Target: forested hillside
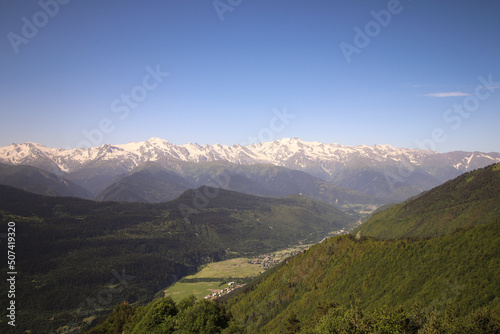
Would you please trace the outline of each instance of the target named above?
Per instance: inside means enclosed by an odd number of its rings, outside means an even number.
[[[249,332],[279,333],[281,328],[285,328],[291,317],[296,317],[302,328],[315,328],[317,318],[326,314],[325,306],[347,310],[354,305],[363,315],[375,312],[395,310],[400,306],[407,312],[443,311],[452,306],[459,316],[465,316],[484,306],[488,306],[498,314],[500,310],[500,288],[497,283],[500,276],[500,221],[429,240],[404,239],[385,241],[365,237],[357,240],[352,236],[342,236],[331,238],[301,254],[291,259],[274,273],[248,289],[247,293],[241,293],[228,300],[226,306],[234,317],[235,321]]]
[[[393,206],[387,210],[378,213],[358,228],[355,233],[359,232],[363,235],[384,238],[413,237],[430,237],[450,233],[457,229],[484,224],[500,217],[500,164],[495,164],[460,176],[424,193],[419,196],[404,203]]]
[[[31,330],[35,333],[47,333],[60,327],[77,326],[82,319],[91,322],[103,314],[107,314],[117,302],[124,300],[131,303],[144,303],[170,284],[184,276],[196,272],[200,264],[245,255],[254,255],[275,250],[300,242],[316,242],[333,230],[343,228],[354,219],[327,204],[298,196],[281,199],[262,198],[206,187],[188,191],[174,201],[160,204],[97,202],[72,198],[61,198],[36,195],[2,185],[0,191],[0,215],[2,231],[7,231],[7,221],[16,222],[16,267],[18,271],[16,301],[18,305],[16,331]],[[7,264],[7,251],[2,242],[2,262]],[[8,291],[6,280],[1,280],[2,291]],[[6,319],[1,319],[0,327],[6,326]]]

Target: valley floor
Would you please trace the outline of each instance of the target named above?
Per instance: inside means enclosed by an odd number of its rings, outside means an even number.
[[[165,296],[169,296],[176,302],[193,295],[197,298],[216,299],[243,286],[252,279],[278,264],[288,257],[293,256],[308,249],[312,245],[298,245],[278,251],[250,258],[236,258],[228,260],[211,263],[206,265],[196,274],[185,277],[178,282],[164,290]]]

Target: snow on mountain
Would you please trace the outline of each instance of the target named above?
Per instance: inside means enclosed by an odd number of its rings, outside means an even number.
[[[343,146],[335,143],[331,144],[326,144],[318,142],[304,142],[296,138],[287,138],[268,143],[253,144],[249,147],[265,159],[277,165],[281,164],[282,162],[295,156],[301,156],[306,160],[314,161],[337,162],[346,163],[354,157],[365,159],[371,159],[375,161],[384,161],[391,160],[396,162],[401,161],[402,156],[406,157],[410,162],[419,163],[423,157],[438,153],[428,150],[402,149],[398,149],[388,145],[380,145],[368,146],[364,145],[358,146]]]
[[[359,146],[346,146],[335,143],[305,142],[297,138],[286,138],[270,142],[252,144],[247,146],[236,145],[230,146],[217,144],[213,145],[202,145],[190,143],[182,145],[176,145],[159,138],[152,138],[144,142],[115,145],[105,145],[89,148],[78,148],[69,150],[50,148],[34,143],[14,144],[0,148],[0,162],[18,165],[22,164],[35,166],[52,172],[69,173],[93,164],[106,163],[120,164],[127,171],[150,161],[156,161],[167,166],[173,162],[198,162],[224,160],[234,163],[248,165],[259,163],[271,164],[300,170],[315,169],[322,170],[325,175],[334,175],[337,168],[357,164],[374,167],[389,164],[393,166],[420,166],[430,164],[436,164],[448,166],[462,172],[500,161],[500,153],[462,152],[439,153],[429,150],[396,148],[389,145]]]

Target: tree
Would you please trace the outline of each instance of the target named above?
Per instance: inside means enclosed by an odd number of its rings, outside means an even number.
[[[154,333],[162,334],[167,333],[173,333],[175,328],[175,317],[178,312],[178,308],[170,296],[165,298],[162,298],[155,301],[150,305],[148,310],[145,314],[134,327],[132,332],[133,334]]]
[[[206,300],[199,300],[191,306],[183,310],[177,315],[176,324],[177,332],[185,334],[192,333],[220,333],[222,329],[226,328],[228,326],[229,318],[225,312],[214,302]]]
[[[289,334],[295,333],[299,332],[300,328],[300,322],[298,319],[296,314],[294,313],[288,317],[286,327],[286,333]]]
[[[84,333],[93,334],[121,334],[124,329],[124,325],[130,322],[135,312],[135,309],[131,307],[128,303],[124,301],[116,306],[108,318],[107,318],[101,323],[96,327]]]

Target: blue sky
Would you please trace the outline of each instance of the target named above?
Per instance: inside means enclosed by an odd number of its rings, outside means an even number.
[[[355,0],[167,0],[131,1],[63,0],[17,1],[9,0],[0,2],[0,146],[31,141],[54,147],[71,148],[79,146],[125,143],[159,137],[175,143],[224,144],[229,145],[290,137],[348,145],[390,144],[397,147],[430,148],[440,152],[457,150],[500,151],[500,1],[426,0],[359,1]]]

